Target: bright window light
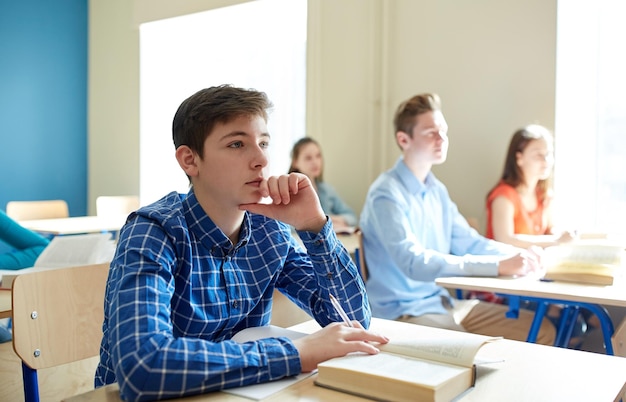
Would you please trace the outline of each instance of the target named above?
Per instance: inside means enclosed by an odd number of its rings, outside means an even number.
[[[239,87],[252,88],[265,92],[274,104],[268,126],[272,139],[270,154],[270,170],[272,174],[286,173],[289,165],[289,154],[292,144],[305,133],[305,113],[307,0],[259,0],[242,4],[174,18],[141,24],[140,31],[140,196],[142,204],[153,202],[171,191],[188,192],[188,179],[176,162],[171,130],[172,120],[176,110],[183,100],[200,89],[221,84],[231,84]]]
[[[626,13],[626,3],[621,0],[560,0],[558,4],[556,112],[555,135],[555,193],[557,221],[567,228],[620,235],[626,235],[626,129],[626,110],[624,99],[626,92],[626,54],[623,50],[626,27],[623,23],[623,17]]]

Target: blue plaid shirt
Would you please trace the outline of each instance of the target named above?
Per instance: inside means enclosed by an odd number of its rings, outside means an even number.
[[[188,196],[173,193],[131,215],[121,231],[116,253],[112,262],[106,287],[103,332],[99,364],[96,371],[95,387],[118,381],[122,398],[126,400],[151,400],[177,397],[274,380],[301,373],[298,351],[288,338],[270,338],[242,344],[230,340],[235,333],[247,327],[269,325],[273,290],[278,289],[311,315],[322,326],[341,320],[328,299],[331,293],[337,296],[349,316],[368,328],[371,315],[363,284],[352,260],[333,232],[330,220],[319,233],[299,232],[306,251],[294,239],[287,225],[260,215],[245,213],[238,244],[233,244],[205,213],[191,190]]]

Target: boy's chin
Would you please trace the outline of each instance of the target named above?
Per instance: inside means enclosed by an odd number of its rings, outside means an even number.
[[[270,204],[272,200],[268,197],[263,197],[259,196],[252,196],[250,197],[241,204],[259,204],[257,203],[266,204]]]

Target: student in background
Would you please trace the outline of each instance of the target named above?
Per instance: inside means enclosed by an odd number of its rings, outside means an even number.
[[[552,135],[547,128],[539,125],[528,125],[516,131],[511,138],[506,157],[503,172],[497,185],[492,188],[487,197],[487,230],[486,237],[523,248],[533,245],[544,247],[571,242],[576,239],[576,233],[567,231],[559,232],[554,230],[551,210],[552,190],[550,185],[554,159]]]
[[[34,232],[25,228],[8,216],[4,211],[0,210],[0,241],[5,243],[12,247],[12,250],[4,253],[0,253],[0,269],[16,270],[33,266],[36,260],[43,250],[49,244],[49,240]]]
[[[7,215],[4,211],[0,210],[0,241],[10,246],[12,250],[0,254],[0,269],[11,270],[16,270],[33,266],[37,258],[48,244],[49,240],[30,230],[23,227]],[[11,333],[9,329],[9,320],[0,320],[0,343],[10,341],[11,339]]]
[[[435,94],[420,94],[400,103],[394,118],[395,140],[402,153],[395,166],[383,174],[370,186],[360,220],[366,261],[369,272],[367,289],[374,316],[425,325],[521,340],[526,340],[534,314],[521,309],[518,319],[506,319],[507,306],[475,300],[454,300],[446,290],[435,283],[436,278],[444,276],[523,276],[539,270],[538,256],[533,249],[526,250],[487,239],[471,228],[449,196],[447,189],[432,173],[431,166],[443,163],[447,159],[448,143],[448,126],[442,113],[439,97]],[[556,330],[546,318],[542,324],[537,342],[545,344],[553,344]]]
[[[577,239],[576,232],[554,230],[552,212],[552,197],[551,178],[554,164],[553,137],[549,130],[541,125],[531,124],[517,130],[510,140],[502,174],[499,181],[490,191],[487,196],[487,230],[486,237],[515,246],[524,248],[532,246],[547,247],[571,242]],[[578,316],[571,344],[575,346],[581,342],[589,321],[597,326],[596,319],[591,317],[589,312],[585,310]],[[471,292],[468,297],[499,303],[507,302],[491,292]],[[547,316],[556,326],[561,312],[560,306],[551,304]],[[525,306],[530,309],[536,309],[535,303],[529,303]]]
[[[123,400],[152,400],[179,397],[274,380],[313,370],[324,360],[354,352],[377,353],[376,343],[387,343],[387,338],[364,330],[369,326],[371,315],[363,283],[348,253],[338,240],[308,177],[298,173],[267,177],[269,135],[267,128],[267,114],[271,104],[264,93],[225,85],[201,90],[182,102],[173,119],[173,136],[177,161],[192,183],[188,194],[170,193],[160,200],[131,214],[121,231],[106,287],[103,332],[100,359],[95,378],[96,387],[117,382]],[[270,325],[272,296],[275,289],[280,290],[325,328],[315,333],[292,341],[286,338],[268,338],[241,344],[230,339],[244,328]],[[338,323],[342,319],[329,299],[332,294],[337,298],[352,321],[352,327]],[[291,233],[292,226],[304,244],[303,249]],[[272,199],[268,205],[259,202],[265,197]]]
[[[323,210],[331,219],[336,230],[340,232],[342,228],[356,226],[357,222],[357,218],[354,212],[340,197],[334,188],[329,184],[323,180],[323,158],[321,148],[318,142],[309,137],[304,137],[296,142],[293,147],[291,153],[291,162],[289,173],[298,172],[307,175],[315,187]]]

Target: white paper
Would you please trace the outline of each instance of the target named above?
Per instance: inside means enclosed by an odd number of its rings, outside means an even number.
[[[288,377],[275,381],[222,390],[223,392],[255,400],[262,400],[288,387],[313,375],[315,371],[308,373],[303,373],[293,377]],[[232,340],[242,343],[267,338],[286,337],[292,340],[308,335],[307,334],[275,326],[266,326],[262,327],[254,327],[245,329],[233,336]]]

